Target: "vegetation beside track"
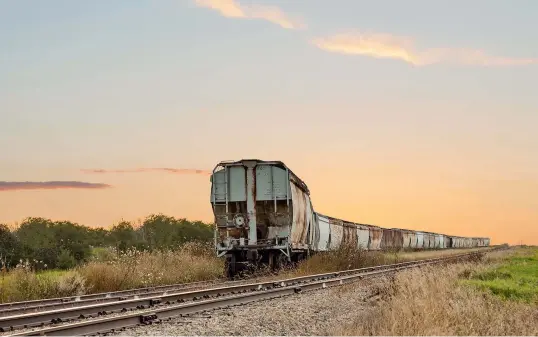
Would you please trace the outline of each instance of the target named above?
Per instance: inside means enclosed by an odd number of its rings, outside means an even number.
[[[79,295],[102,292],[114,291],[153,286],[211,280],[216,280],[224,276],[224,260],[216,257],[211,243],[191,243],[184,243],[180,248],[169,250],[140,251],[133,248],[123,252],[112,249],[99,248],[94,251],[89,261],[69,270],[37,271],[29,264],[22,264],[8,272],[3,272],[0,278],[0,299],[2,303],[9,302]],[[350,269],[458,254],[480,249],[462,249],[414,252],[394,252],[388,253],[359,251],[342,246],[340,250],[314,256],[310,259],[302,262],[295,268],[282,271],[278,276],[271,273],[266,273],[262,270],[251,276],[257,278],[282,278],[329,272]]]
[[[516,248],[505,251],[499,251],[486,254],[482,260],[471,263],[461,263],[443,266],[434,266],[413,270],[405,271],[396,275],[393,280],[379,285],[377,304],[359,317],[333,332],[336,335],[524,335],[538,335],[538,309],[528,290],[529,285],[535,280],[537,248]]]
[[[504,258],[502,262],[485,270],[473,273],[468,276],[464,283],[474,286],[482,290],[490,292],[504,299],[513,300],[520,300],[529,303],[538,304],[538,247],[521,247],[511,255]]]
[[[125,252],[117,253],[112,250],[106,254],[101,253],[100,257],[92,259],[86,263],[67,271],[41,271],[37,272],[28,264],[22,264],[8,272],[3,271],[0,277],[0,303],[48,298],[80,295],[94,293],[138,288],[151,286],[212,280],[222,277],[224,268],[223,261],[216,257],[211,244],[188,243],[175,250],[141,251],[130,249]]]

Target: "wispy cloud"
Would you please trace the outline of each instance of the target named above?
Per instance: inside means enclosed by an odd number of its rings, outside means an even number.
[[[492,56],[481,50],[468,49],[464,48],[428,48],[420,51],[416,46],[413,39],[408,37],[396,36],[388,34],[351,33],[347,34],[340,34],[324,37],[314,38],[311,43],[324,50],[337,53],[368,56],[376,58],[401,60],[417,66],[423,66],[442,63],[451,64],[485,66],[510,66],[538,64],[538,58],[516,58]]]
[[[278,7],[258,5],[243,5],[234,0],[195,0],[195,4],[200,7],[209,8],[219,12],[223,16],[232,18],[251,19],[259,19],[268,21],[278,25],[286,29],[303,29],[307,27],[302,20],[298,18],[291,18],[280,9]]]
[[[0,181],[0,191],[27,190],[39,190],[62,189],[101,189],[110,188],[111,186],[107,184],[98,183],[94,183],[75,181],[56,181],[34,182],[28,181],[22,182],[18,182]]]
[[[195,169],[175,168],[135,168],[133,169],[117,169],[113,170],[101,169],[82,169],[81,171],[85,173],[92,174],[123,173],[133,173],[154,172],[163,172],[173,174],[192,174],[209,175],[213,172],[206,170]]]

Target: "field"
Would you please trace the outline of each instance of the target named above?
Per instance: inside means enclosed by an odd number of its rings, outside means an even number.
[[[53,270],[34,272],[29,264],[23,264],[9,273],[3,272],[0,278],[0,299],[2,303],[8,302],[77,295],[137,288],[151,286],[221,279],[224,269],[223,260],[217,258],[210,244],[195,244],[187,243],[178,250],[170,251],[140,252],[133,249],[122,253],[102,248],[94,249],[91,261],[68,271]],[[465,249],[419,252],[384,253],[358,251],[349,249],[339,249],[341,250],[322,255],[317,255],[302,263],[296,268],[284,271],[279,276],[269,273],[258,272],[256,278],[279,278],[326,272],[420,259],[464,253],[474,249]]]

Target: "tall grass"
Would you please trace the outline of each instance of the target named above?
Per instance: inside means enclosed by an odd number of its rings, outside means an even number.
[[[92,259],[88,262],[67,272],[36,272],[29,262],[22,263],[9,273],[3,272],[0,276],[0,302],[7,302],[56,297],[80,295],[90,293],[114,291],[144,287],[218,279],[224,276],[224,260],[216,257],[213,245],[189,242],[176,249],[150,252],[133,249],[122,252],[112,249],[102,248],[94,249]],[[331,272],[440,256],[463,253],[470,250],[461,250],[421,252],[378,252],[357,250],[351,247],[343,246],[339,250],[316,254],[309,259],[301,262],[294,268],[290,268],[276,275],[263,270],[257,271],[249,276],[261,279],[270,278],[281,278],[312,274]]]
[[[469,277],[475,273],[488,270],[485,264],[461,263],[445,266],[434,266],[402,272],[396,275],[391,282],[387,282],[380,286],[381,301],[378,305],[345,326],[333,331],[335,335],[495,335],[538,335],[538,308],[520,302],[506,301],[492,294],[484,292],[477,288],[468,286],[458,281],[463,277]]]
[[[223,276],[224,268],[223,261],[216,257],[212,247],[204,244],[189,243],[176,250],[169,250],[149,252],[142,252],[134,250],[129,250],[123,254],[115,255],[109,260],[95,260],[90,262],[78,269],[79,274],[87,281],[89,292],[103,292],[177,283],[183,283],[216,279]]]
[[[299,263],[293,273],[297,275],[302,275],[334,272],[349,269],[354,269],[389,264],[447,256],[466,253],[479,250],[475,248],[469,249],[421,251],[400,251],[396,250],[390,251],[369,251],[361,250],[348,246],[341,246],[339,249],[332,251],[316,254],[310,258]]]
[[[224,269],[223,261],[215,256],[212,245],[197,243],[187,243],[177,249],[151,252],[131,250],[122,253],[112,249],[108,250],[101,249],[97,255],[86,264],[66,272],[49,271],[45,272],[37,272],[28,261],[22,262],[15,268],[8,272],[2,270],[0,277],[0,303],[56,297],[73,296],[91,293],[113,291],[168,284],[191,282],[216,279],[222,277]]]
[[[3,270],[0,276],[0,303],[28,300],[32,300],[46,298],[72,296],[84,294],[87,290],[85,279],[77,271],[57,272],[56,271],[48,272],[36,273],[31,266],[31,264],[26,261],[20,263],[17,267],[8,273]]]

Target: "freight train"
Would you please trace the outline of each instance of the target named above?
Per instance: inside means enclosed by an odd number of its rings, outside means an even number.
[[[308,186],[281,161],[265,161],[254,159],[246,159],[237,161],[224,161],[217,164],[211,175],[211,200],[215,221],[214,241],[217,257],[225,256],[228,276],[232,277],[248,265],[266,264],[274,268],[306,258],[314,253],[335,250],[344,244],[363,250],[436,249],[483,247],[491,245],[489,238],[475,237],[464,237],[421,231],[392,228],[384,228],[367,224],[354,223],[324,215],[314,211]]]

